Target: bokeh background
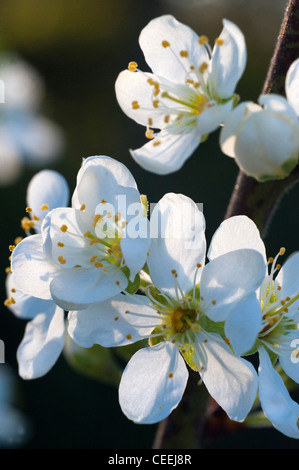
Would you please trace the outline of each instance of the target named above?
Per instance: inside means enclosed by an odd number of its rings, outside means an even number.
[[[256,100],[261,92],[282,20],[286,4],[284,0],[144,0],[0,0],[0,49],[17,53],[36,68],[45,81],[46,92],[41,111],[62,128],[67,140],[62,158],[50,166],[65,175],[72,192],[75,185],[75,178],[83,157],[99,154],[109,155],[126,164],[135,177],[141,193],[146,194],[150,202],[156,202],[167,192],[184,193],[203,206],[206,219],[208,241],[223,218],[238,172],[235,163],[221,153],[218,144],[218,131],[211,135],[206,143],[200,146],[179,172],[166,176],[158,176],[144,171],[130,157],[128,149],[140,147],[145,141],[143,127],[137,125],[123,114],[115,100],[114,85],[118,73],[126,67],[129,61],[136,60],[141,69],[147,70],[138,42],[139,31],[153,18],[163,14],[171,14],[200,34],[205,34],[212,40],[220,34],[222,17],[234,21],[245,34],[248,51],[247,69],[236,90],[244,100]],[[0,337],[5,343],[6,362],[10,365],[17,378],[16,405],[31,421],[31,433],[22,448],[65,449],[75,448],[114,449],[138,449],[151,448],[156,430],[156,425],[136,425],[127,420],[120,411],[116,388],[84,376],[75,371],[62,355],[53,368],[45,377],[27,382],[17,376],[16,350],[23,336],[25,324],[2,305],[0,317]],[[5,299],[5,269],[8,264],[8,247],[18,235],[23,235],[19,222],[25,214],[25,199],[27,183],[37,170],[26,168],[16,183],[0,188],[1,222],[1,248],[0,252],[1,298]],[[286,246],[289,254],[298,248],[298,204],[299,188],[295,187],[284,197],[273,220],[266,240],[269,255],[275,255],[281,246]],[[210,448],[299,448],[299,442],[285,437],[273,429],[236,432],[215,441]]]

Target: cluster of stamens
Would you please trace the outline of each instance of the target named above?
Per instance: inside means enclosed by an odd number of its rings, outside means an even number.
[[[198,333],[201,332],[206,336],[202,343],[208,342],[209,332],[205,330],[204,318],[207,305],[204,299],[200,294],[199,284],[195,284],[198,271],[202,266],[198,263],[196,267],[192,292],[188,294],[184,293],[179,284],[177,271],[174,269],[170,272],[173,275],[176,295],[172,297],[162,292],[152,285],[148,285],[145,289],[145,294],[151,302],[151,307],[153,310],[153,314],[148,314],[149,324],[142,326],[147,328],[152,327],[152,332],[148,335],[144,335],[152,346],[161,342],[167,341],[177,345],[183,354],[187,352],[189,348],[193,348],[193,352],[197,357],[197,364],[201,364],[200,370],[204,369],[205,360],[204,345],[198,341]],[[134,316],[143,315],[134,312],[126,311],[125,314]],[[132,334],[128,333],[127,339],[132,339]],[[214,299],[211,306],[216,305],[216,301]]]
[[[289,354],[291,350],[288,346],[284,346],[284,342],[289,343],[290,339],[289,334],[293,332],[296,336],[297,325],[292,317],[292,311],[299,309],[293,305],[299,298],[299,293],[292,297],[281,298],[280,292],[281,287],[274,278],[274,274],[281,268],[281,265],[276,263],[279,256],[285,255],[285,248],[281,248],[275,258],[270,257],[267,264],[272,266],[262,285],[260,292],[260,297],[262,317],[262,328],[259,334],[259,341],[264,344],[275,353],[284,354]]]
[[[126,222],[122,218],[120,213],[114,214],[108,211],[105,215],[97,213],[93,218],[93,227],[82,235],[86,242],[86,246],[94,248],[94,252],[90,257],[90,250],[88,250],[89,254],[88,262],[91,266],[102,270],[105,274],[109,273],[113,270],[118,269],[125,266],[125,260],[124,260],[120,244]],[[59,229],[62,234],[67,232],[69,237],[82,237],[80,234],[71,232],[69,228],[66,224],[62,224]],[[63,255],[59,255],[56,260],[62,265],[66,264],[67,260]],[[65,244],[62,237],[57,243],[57,246],[63,250]],[[82,204],[80,210],[84,211],[86,208],[85,204]],[[107,202],[102,199],[101,204],[105,204]],[[116,284],[120,285],[120,282],[116,280]]]
[[[152,104],[153,108],[159,108],[165,112],[164,120],[165,126],[169,123],[174,124],[180,124],[183,118],[185,124],[190,124],[194,122],[194,117],[202,113],[206,107],[214,106],[215,102],[207,85],[207,75],[209,67],[209,63],[204,61],[200,64],[193,64],[190,59],[190,53],[186,50],[181,50],[178,55],[169,41],[165,39],[161,43],[162,48],[170,50],[175,60],[179,62],[185,73],[185,87],[165,81],[161,78],[156,80],[139,70],[137,62],[133,61],[129,63],[128,68],[132,73],[137,71],[145,76],[148,84],[152,89]],[[207,36],[199,36],[198,41],[199,45],[205,48],[210,59],[212,55],[212,51]],[[152,128],[153,124],[153,119],[149,116],[147,129],[145,134],[148,139],[154,139],[155,134]],[[132,109],[137,110],[141,107],[138,100],[132,100]],[[217,38],[214,43],[220,47],[224,42],[222,38]],[[152,145],[159,145],[160,142],[155,140]]]

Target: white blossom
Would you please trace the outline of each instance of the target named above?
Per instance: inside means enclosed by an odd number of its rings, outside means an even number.
[[[244,70],[246,62],[246,47],[243,35],[235,24],[227,20],[223,20],[223,29],[212,50],[206,36],[199,36],[189,27],[179,22],[172,15],[165,15],[154,19],[140,32],[139,43],[146,61],[153,72],[141,72],[136,62],[129,63],[129,69],[120,73],[115,84],[116,96],[120,106],[124,112],[138,123],[146,127],[146,137],[150,139],[143,147],[131,151],[133,158],[145,169],[158,174],[167,174],[178,170],[201,142],[222,123],[235,104],[235,88]]]
[[[276,94],[261,95],[257,104],[250,102],[244,102],[238,105],[226,119],[220,135],[220,144],[223,152],[228,156],[234,158],[242,171],[260,181],[285,178],[298,163],[299,153],[299,102],[298,98],[299,58],[290,67],[286,76],[286,98]]]

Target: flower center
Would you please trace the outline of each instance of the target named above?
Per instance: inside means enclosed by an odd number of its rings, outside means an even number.
[[[259,334],[259,340],[275,352],[280,352],[286,349],[283,344],[286,340],[286,335],[294,333],[297,327],[296,323],[292,316],[292,310],[297,309],[297,307],[293,307],[293,305],[299,298],[299,293],[291,297],[282,298],[281,293],[281,287],[275,279],[273,279],[275,273],[280,269],[280,265],[276,263],[279,256],[285,254],[285,248],[281,248],[280,251],[275,258],[269,258],[268,264],[272,264],[270,272],[266,277],[260,289],[260,299],[262,318],[262,328]]]

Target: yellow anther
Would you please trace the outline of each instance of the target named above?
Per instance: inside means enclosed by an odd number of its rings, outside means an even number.
[[[164,117],[164,121],[167,125],[168,121],[169,123],[170,117],[169,115],[165,115]]]
[[[128,68],[129,70],[133,72],[135,72],[138,66],[137,62],[133,61],[131,61],[130,63],[129,61]]]
[[[197,83],[194,83],[194,88],[199,88],[200,87],[200,83],[199,82],[195,82]]]
[[[119,287],[120,283],[119,281],[118,281],[116,281],[116,285],[118,285]]]
[[[115,317],[114,319],[116,322],[119,318],[120,317]]]
[[[96,260],[98,256],[96,255],[95,255],[91,257],[89,261],[92,263],[94,263]]]
[[[100,242],[101,241],[97,238],[93,238],[93,239],[89,241],[89,245],[91,245],[91,246],[96,243]]]
[[[17,245],[23,240],[23,237],[16,237],[15,241],[14,239],[14,244]]]
[[[67,225],[63,224],[60,228],[61,231],[65,233],[68,229]]]
[[[168,376],[169,378],[173,378],[173,373],[171,372],[169,372]]]
[[[276,268],[278,271],[281,267],[281,265],[279,264],[278,265],[277,263]]]
[[[156,86],[154,87],[153,96],[155,96],[155,97],[159,95],[160,91],[160,90],[159,86]]]
[[[106,200],[102,199],[101,202],[102,204],[106,204],[108,202]]]
[[[199,71],[202,75],[208,67],[208,64],[205,62],[203,62],[199,68]]]
[[[96,227],[97,223],[104,217],[100,214],[96,214],[94,218],[93,226]]]
[[[6,267],[8,268],[5,268],[5,273],[7,274],[11,274],[12,272],[11,268],[10,267]]]
[[[14,298],[12,297],[9,298],[4,301],[4,304],[6,307],[11,306],[11,305],[16,303]]]
[[[57,242],[57,246],[60,247],[64,247],[64,243],[60,242]]]
[[[32,208],[30,207],[26,207],[26,212],[28,213],[32,212]]]
[[[156,140],[154,141],[153,142],[153,146],[157,146],[161,144],[161,141],[160,140]]]
[[[216,38],[218,39],[215,39],[215,43],[219,46],[222,46],[224,44],[224,40],[220,38]]]
[[[15,247],[15,245],[9,245],[9,251],[12,252],[14,251]]]
[[[49,208],[48,204],[43,204],[41,207],[41,209],[42,211],[49,210]]]
[[[198,41],[200,45],[204,45],[204,44],[209,42],[209,40],[207,36],[203,35],[199,37],[198,40]]]
[[[273,257],[269,257],[268,261],[269,263],[273,263],[274,259]]]
[[[40,220],[37,216],[33,214],[32,217],[34,221],[39,221]]]
[[[103,267],[103,263],[98,261],[99,262],[95,262],[94,265],[95,268],[102,268]]]
[[[153,122],[152,118],[148,118],[148,124],[150,128],[153,124]]]
[[[88,231],[84,233],[84,237],[90,238],[89,237],[93,235],[90,233],[92,232]]]
[[[197,268],[201,268],[202,267],[201,263],[197,263]]]
[[[140,108],[139,104],[137,100],[133,100],[135,101],[132,101],[132,108],[135,110]]]
[[[13,293],[17,292],[16,291],[16,289],[15,288],[11,288],[10,292],[11,291]]]
[[[229,345],[230,343],[230,341],[227,337],[224,339],[226,343],[227,344]]]
[[[281,286],[278,286],[277,289],[279,292],[281,290]]]
[[[149,139],[153,139],[154,137],[154,131],[151,129],[147,129],[145,133],[145,136]]]
[[[180,56],[183,57],[187,58],[189,55],[188,51],[184,50],[180,51]]]
[[[151,85],[154,85],[155,82],[154,81],[152,78],[148,78],[147,82]]]
[[[190,65],[190,70],[195,70],[195,69],[194,65]]]
[[[188,79],[186,80],[188,84],[194,84],[194,80],[190,79]]]
[[[21,226],[23,230],[27,231],[29,230],[35,226],[35,222],[31,220],[27,217],[23,217],[21,221]]]
[[[212,300],[212,304],[215,305],[216,305],[216,300]]]
[[[165,48],[170,47],[170,44],[167,40],[163,40],[162,42],[162,46]]]
[[[285,305],[285,301],[283,300],[280,301],[281,305]]]
[[[159,100],[154,100],[153,102],[153,106],[154,108],[158,108],[159,104]]]
[[[62,264],[66,264],[66,259],[63,258],[63,256],[58,256],[58,258],[57,258],[60,263]]]
[[[80,211],[84,211],[86,207],[85,203],[84,205],[83,203],[80,208]]]
[[[285,247],[281,247],[279,253],[281,256],[285,254],[286,250],[286,248]]]
[[[132,338],[131,334],[127,334],[129,335],[126,335],[126,337],[128,340],[132,339]]]
[[[118,214],[113,216],[113,221],[116,223],[120,220],[121,216]]]

